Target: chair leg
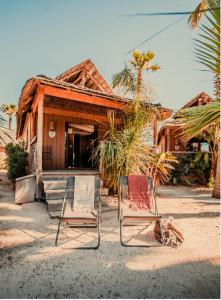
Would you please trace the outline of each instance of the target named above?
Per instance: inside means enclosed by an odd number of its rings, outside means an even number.
[[[57,247],[58,238],[60,230],[61,221],[59,221],[57,232],[55,242],[55,246]]]
[[[93,249],[98,249],[100,245],[100,216],[98,216],[97,223],[97,227],[98,237],[98,241],[97,246]]]
[[[123,218],[121,219],[120,220],[120,241],[122,246],[127,247],[141,247],[145,248],[156,247],[160,247],[163,245],[142,245],[144,244],[138,245],[129,245],[125,243],[124,244],[123,237],[123,224],[124,218]]]
[[[100,244],[100,215],[97,219],[97,223],[96,225],[97,231],[97,235],[98,241],[96,246],[92,247],[77,247],[73,249],[77,250],[92,249],[94,249],[95,250],[99,248]],[[56,248],[58,245],[58,238],[60,230],[61,222],[60,220],[59,222],[56,236],[55,243]]]
[[[123,219],[120,218],[120,241],[122,246],[126,246],[128,245],[124,244],[123,239]]]

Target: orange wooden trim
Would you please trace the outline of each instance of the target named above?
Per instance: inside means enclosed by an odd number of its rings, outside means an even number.
[[[154,143],[155,147],[157,145],[158,133],[157,123],[157,119],[155,115],[153,118],[153,129]]]
[[[91,120],[105,122],[106,122],[107,124],[108,120],[107,116],[96,115],[92,113],[93,114],[90,114],[82,112],[77,112],[65,109],[52,108],[48,107],[44,107],[44,113],[47,114],[57,115],[61,116],[72,117],[76,117]]]
[[[43,87],[39,85],[36,89],[36,91],[33,102],[32,108],[32,112],[35,113],[37,109],[39,103],[39,99],[41,99],[43,95],[44,98],[44,87]]]
[[[29,114],[28,116],[27,114],[26,118],[22,133],[21,136],[23,141],[24,139],[27,143],[27,138],[26,133],[28,125]]]
[[[38,107],[37,132],[37,169],[40,173],[42,170],[42,155],[43,137],[43,116],[44,98],[44,94],[40,94],[38,98]]]
[[[80,92],[62,89],[57,87],[45,86],[45,90],[44,91],[46,95],[51,96],[67,99],[75,101],[84,102],[86,103],[98,105],[110,108],[120,109],[124,109],[122,108],[127,104],[116,100],[106,99],[102,97],[99,97],[94,95],[84,94],[84,92]]]

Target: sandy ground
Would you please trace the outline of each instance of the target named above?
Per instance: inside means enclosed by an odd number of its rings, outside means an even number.
[[[105,209],[103,213],[101,234],[101,247],[97,250],[74,250],[70,248],[76,245],[87,245],[95,243],[95,232],[91,230],[73,230],[63,229],[59,248],[54,247],[54,240],[58,221],[50,219],[47,213],[45,204],[36,202],[19,206],[14,204],[14,194],[7,182],[3,180],[0,184],[0,246],[1,250],[0,255],[0,298],[7,298],[219,298],[220,292],[219,239],[219,201],[212,198],[210,192],[203,188],[177,187],[166,186],[158,189],[158,206],[162,215],[172,215],[184,232],[186,240],[182,247],[178,249],[167,247],[135,248],[124,248],[119,242],[119,225],[117,219],[117,212],[114,207],[110,210]],[[124,232],[127,240],[132,233],[134,237],[129,243],[142,241],[151,237],[150,230],[147,235],[145,227],[129,228]]]

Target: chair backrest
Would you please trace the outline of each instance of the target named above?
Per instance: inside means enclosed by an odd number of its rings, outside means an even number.
[[[129,200],[128,185],[128,176],[121,176],[119,180],[119,194],[120,198],[121,206],[123,209],[131,209],[129,208],[129,204],[130,198]],[[146,177],[147,181],[148,189],[150,193],[150,198],[152,209],[150,210],[155,211],[157,210],[156,203],[154,195],[153,186],[153,181],[151,177],[148,176]]]
[[[79,185],[78,181],[79,177],[86,178],[84,177],[88,177],[91,175],[75,175],[77,176],[72,176],[67,179],[65,194],[63,204],[62,210],[61,217],[71,217],[71,214],[77,211],[85,212],[92,211],[98,206],[100,199],[100,178],[97,176],[93,176],[93,180],[92,183],[94,186],[92,187],[93,193],[87,201],[86,197],[88,194],[85,197],[84,193],[84,189],[83,192],[81,189],[81,192],[80,199],[76,193],[77,188],[76,185],[76,181]],[[80,206],[76,205],[76,203],[77,197],[80,204]],[[81,203],[81,199],[83,200]],[[93,203],[90,202],[93,201]]]

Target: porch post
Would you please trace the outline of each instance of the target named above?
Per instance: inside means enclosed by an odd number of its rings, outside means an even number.
[[[31,135],[31,113],[28,113],[28,128],[27,126],[28,130],[28,134],[27,139],[28,143],[27,147],[27,151],[30,155],[30,149]]]
[[[41,172],[42,170],[42,155],[43,137],[43,95],[38,96],[40,97],[38,107],[37,127],[37,170]]]
[[[153,133],[154,141],[154,145],[157,149],[157,143],[158,135],[157,124],[157,120],[156,116],[154,116],[153,123]]]
[[[38,106],[37,125],[37,143],[36,147],[37,153],[36,166],[36,182],[37,186],[36,193],[36,198],[38,199],[42,197],[41,189],[40,184],[40,175],[42,171],[42,158],[43,138],[43,109],[44,95],[43,93],[39,93],[38,98]]]
[[[170,129],[168,126],[166,129],[166,150],[167,152],[170,151]]]

